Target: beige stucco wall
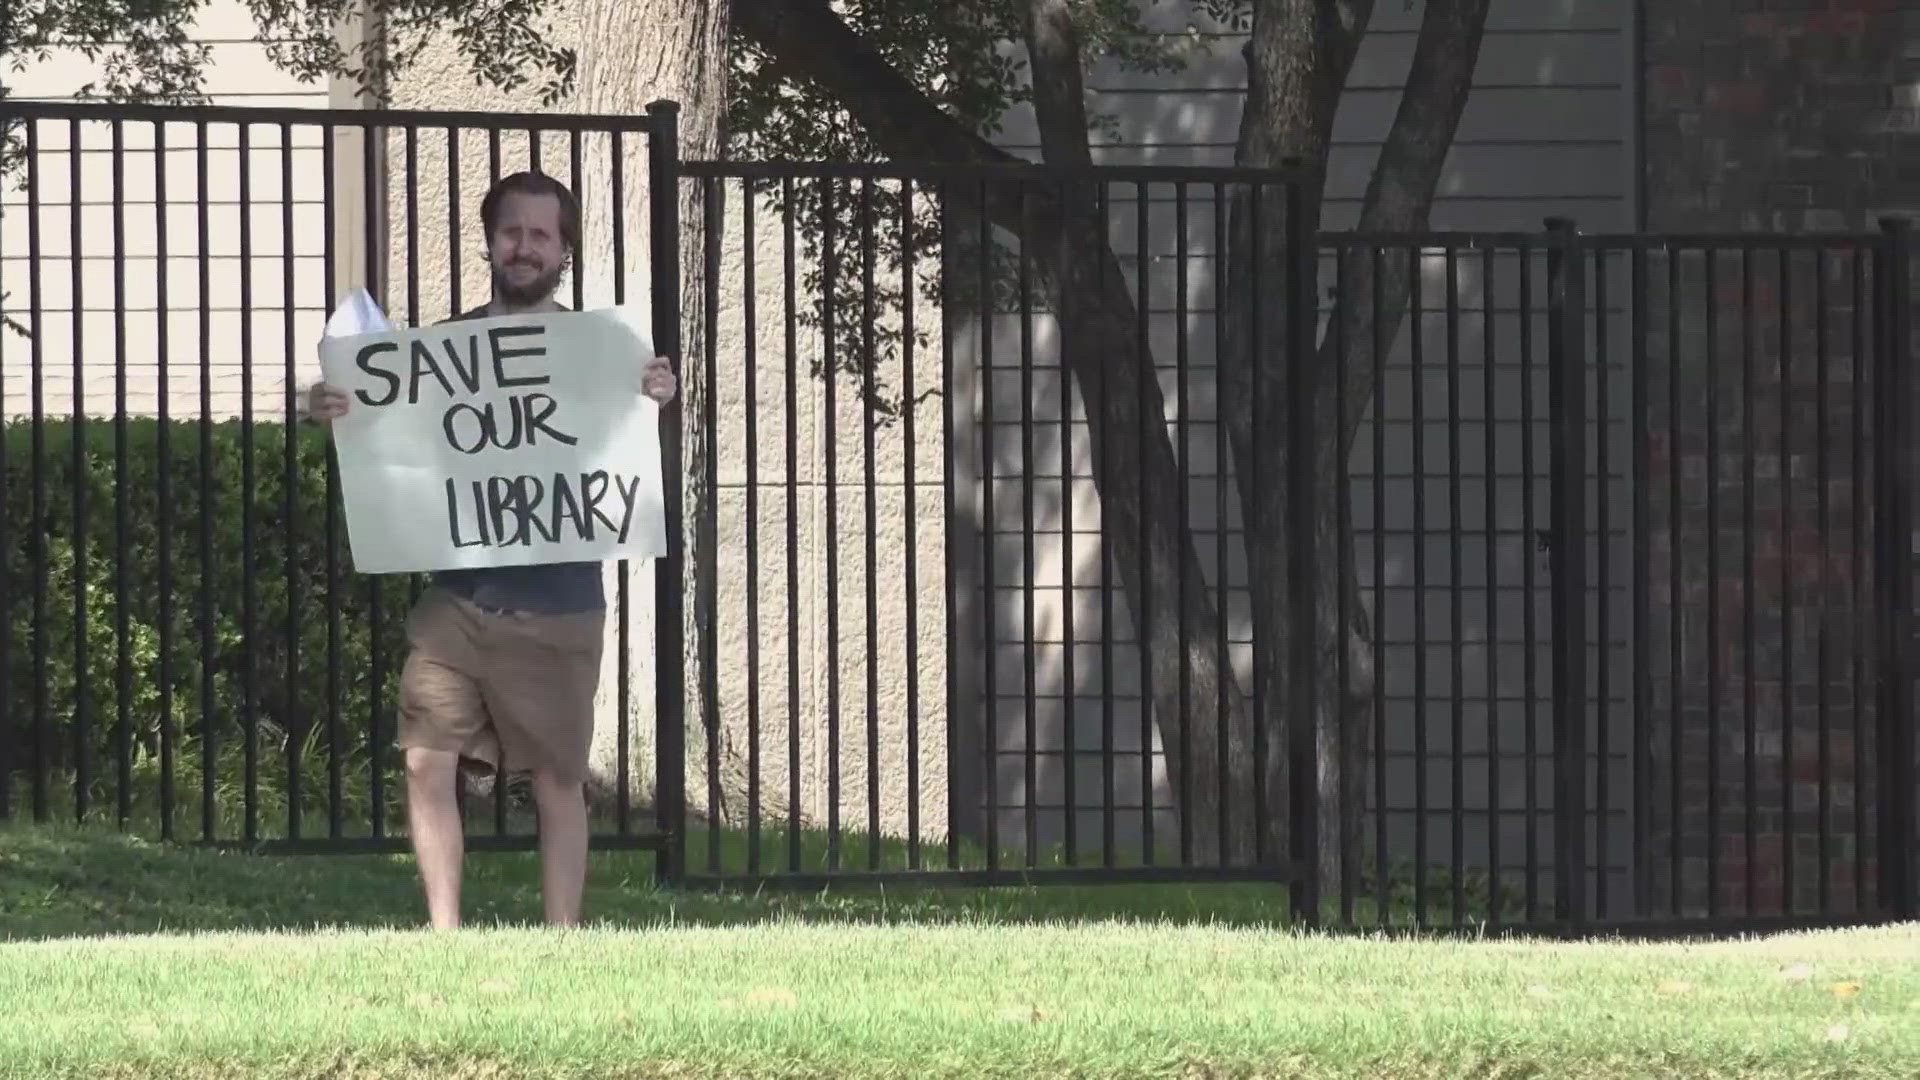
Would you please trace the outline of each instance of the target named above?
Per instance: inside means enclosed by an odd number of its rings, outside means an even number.
[[[201,251],[198,240],[199,133],[192,124],[167,124],[164,166],[155,151],[155,125],[144,121],[124,124],[121,186],[115,199],[111,124],[80,124],[77,188],[68,122],[44,122],[35,127],[38,150],[41,389],[49,412],[71,412],[76,394],[72,206],[79,204],[81,271],[77,286],[81,400],[90,412],[109,412],[115,407],[117,351],[126,355],[128,409],[135,414],[154,414],[161,403],[159,360],[163,329],[168,371],[166,403],[174,416],[200,415],[199,371],[204,362],[214,373],[210,410],[219,417],[240,412],[241,370],[251,348],[256,411],[272,416],[283,411],[288,333],[296,343],[317,339],[329,291],[322,277],[321,149],[318,128],[295,128],[284,156],[279,125],[252,126],[244,159],[236,125],[209,125],[205,138],[207,213],[206,273],[211,307],[204,335],[199,324]],[[204,90],[219,105],[325,107],[335,88],[302,83],[273,65],[241,0],[213,0],[200,12],[192,35],[211,46]],[[0,283],[10,315],[25,324],[31,299],[28,195],[19,184],[0,190]],[[8,75],[16,99],[64,99],[96,75],[99,66],[68,50]],[[29,411],[34,377],[33,356],[25,340],[0,334],[1,416]],[[113,261],[116,200],[121,205],[125,290],[116,299]],[[250,258],[242,260],[241,176],[248,176]],[[157,258],[164,230],[155,200],[161,182],[166,185],[165,266]],[[248,328],[239,311],[242,282],[250,284],[255,312]],[[290,252],[283,243],[286,204],[290,201],[295,236]],[[168,286],[165,319],[158,307],[161,276]],[[285,287],[290,260],[293,283],[291,305]]]
[[[797,739],[800,806],[809,824],[828,819],[830,698],[838,697],[840,822],[844,828],[868,828],[867,782],[870,762],[880,782],[880,829],[902,836],[909,821],[909,746],[917,747],[921,834],[929,840],[945,835],[946,673],[943,441],[938,398],[919,406],[913,477],[907,477],[902,429],[879,430],[875,440],[875,574],[867,581],[862,425],[857,382],[843,376],[834,413],[827,413],[824,382],[809,375],[823,353],[820,335],[802,326],[789,347],[785,330],[781,218],[770,200],[757,202],[752,252],[755,323],[745,323],[748,253],[739,185],[727,186],[713,374],[717,487],[715,663],[720,757],[713,765],[730,821],[743,821],[753,756],[750,718],[758,713],[762,821],[783,820],[793,787],[789,738]],[[459,133],[462,237],[447,236],[449,139],[436,129],[415,140],[417,232],[409,238],[405,137],[396,133],[387,143],[388,274],[383,294],[392,312],[431,321],[452,310],[456,244],[460,304],[471,306],[488,295],[477,209],[491,170],[484,133]],[[613,139],[597,131],[578,140],[585,233],[580,300],[590,308],[614,303]],[[476,86],[451,46],[430,48],[391,92],[397,108],[538,111],[538,101]],[[631,724],[635,791],[651,784],[656,699],[652,657],[654,568],[631,567]],[[622,137],[620,163],[626,197],[620,244],[628,303],[648,305],[650,280],[645,138],[634,132]],[[708,811],[708,729],[702,707],[700,642],[687,640],[687,785],[693,813]],[[612,770],[617,743],[617,621],[610,620],[596,751],[602,769]],[[541,170],[572,182],[573,140],[551,131],[540,138]],[[836,668],[828,663],[828,538],[835,540],[840,651]],[[704,323],[687,311],[687,380],[705,384]],[[502,138],[500,173],[531,165],[531,141],[521,131]],[[786,359],[790,346],[798,365],[793,458],[788,460]],[[938,349],[918,354],[913,378],[921,388],[939,385]],[[574,8],[562,4],[557,37],[579,34]],[[916,556],[917,592],[906,595],[906,551]],[[909,711],[909,657],[918,668],[917,712]],[[833,483],[828,485],[826,444],[829,429],[836,435]],[[867,693],[868,641],[872,641],[878,694]],[[605,110],[605,101],[566,103],[553,111]],[[918,325],[938,329],[938,311],[921,304]],[[755,354],[756,387],[748,400],[748,344]],[[909,605],[919,609],[918,640],[908,639]],[[749,476],[747,432],[750,415],[757,454]],[[755,502],[751,562],[747,521],[750,493]],[[829,486],[839,503],[835,524],[827,519]],[[876,590],[876,618],[868,623],[865,596]],[[895,387],[903,380],[896,364],[880,377]],[[689,222],[686,244],[699,251],[700,233]],[[615,596],[620,568],[608,567],[608,591]],[[915,507],[912,539],[906,524],[909,497]],[[749,602],[757,603],[757,625],[750,634]],[[636,86],[633,107],[654,95]],[[810,269],[803,252],[795,252],[800,275]],[[879,736],[869,738],[869,711]],[[570,279],[562,299],[574,302]]]
[[[838,709],[842,826],[866,828],[868,762],[878,770],[882,830],[900,835],[909,819],[908,746],[917,745],[921,834],[935,840],[946,831],[946,579],[941,401],[920,405],[911,478],[900,426],[875,434],[874,578],[867,580],[862,425],[857,382],[843,376],[831,417],[816,367],[823,343],[803,325],[790,346],[798,366],[794,460],[789,461],[780,218],[769,202],[759,203],[754,256],[758,388],[747,400],[746,253],[737,185],[729,189],[716,356],[717,602],[718,773],[736,821],[744,808],[754,706],[762,729],[760,780],[767,818],[782,817],[790,795],[789,732],[797,734],[801,812],[810,822],[828,819],[828,715]],[[491,171],[485,132],[459,130],[459,166],[449,174],[449,133],[433,127],[416,132],[410,173],[405,134],[389,132],[368,171],[358,128],[333,128],[333,279],[328,281],[323,127],[294,126],[286,157],[279,125],[252,125],[243,159],[236,124],[212,124],[206,130],[208,308],[202,333],[196,127],[168,124],[164,165],[155,155],[152,123],[125,124],[120,197],[113,188],[110,124],[81,125],[80,402],[94,416],[115,410],[117,352],[125,351],[128,411],[152,416],[163,404],[159,360],[165,334],[167,412],[176,417],[240,415],[244,369],[251,367],[254,416],[283,419],[289,376],[299,388],[317,376],[312,344],[345,287],[367,284],[395,320],[430,321],[485,299],[488,285],[477,210]],[[9,313],[25,321],[32,265],[38,265],[40,370],[23,340],[0,339],[0,412],[27,413],[36,376],[49,414],[72,411],[75,385],[68,124],[36,128],[40,239],[37,264],[30,260],[26,193],[9,186],[0,205],[0,280]],[[206,86],[216,105],[360,106],[352,87],[303,85],[271,64],[239,0],[221,0],[203,10],[195,34],[214,48]],[[477,85],[450,44],[434,43],[387,97],[393,108],[540,112],[539,101]],[[587,239],[579,271],[588,308],[614,303],[613,138],[597,132],[580,137]],[[653,566],[630,567],[632,788],[644,798],[650,788],[655,724]],[[621,248],[627,303],[647,304],[649,282],[645,137],[623,135],[619,161],[626,194]],[[706,808],[708,756],[699,682],[702,648],[688,640],[688,789],[697,813]],[[617,760],[618,626],[610,621],[596,756],[609,773]],[[61,98],[86,79],[71,56],[59,56],[11,80],[19,98]],[[840,649],[837,670],[828,667],[828,538],[835,540]],[[572,180],[569,138],[550,132],[541,139],[541,167]],[[530,147],[524,132],[501,138],[501,172],[527,167]],[[919,352],[913,378],[921,390],[939,385],[938,348]],[[126,291],[114,294],[114,202],[119,201]],[[828,523],[826,436],[834,431],[836,523]],[[558,36],[579,38],[579,5],[557,5]],[[247,180],[249,258],[242,259],[241,176]],[[923,304],[915,315],[922,329],[938,330],[938,311]],[[749,593],[758,605],[757,650],[749,649]],[[750,490],[757,527],[751,566],[746,532]],[[908,710],[910,657],[918,670],[917,710]],[[749,475],[746,434],[751,413],[758,456]],[[916,557],[917,592],[906,594],[907,551]],[[794,579],[789,580],[788,515],[795,516]],[[447,234],[452,200],[458,201],[462,235]],[[211,368],[211,399],[200,400],[201,367]],[[166,211],[157,212],[157,171],[164,170]],[[908,640],[909,608],[919,610],[917,641]],[[864,595],[876,591],[876,618],[869,626]],[[903,380],[896,364],[879,377],[896,388]],[[870,641],[878,693],[868,699]],[[608,567],[608,595],[617,596],[618,567]],[[250,318],[241,317],[243,286],[251,291]],[[290,201],[293,246],[282,241]],[[702,339],[689,311],[689,346]],[[655,96],[636,86],[634,105]],[[156,305],[163,274],[167,307]]]

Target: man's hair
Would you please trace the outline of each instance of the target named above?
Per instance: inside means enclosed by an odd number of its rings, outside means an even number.
[[[581,213],[579,204],[571,190],[554,178],[539,172],[523,171],[502,178],[495,183],[483,199],[480,210],[486,240],[490,244],[497,221],[501,202],[509,195],[552,195],[557,199],[560,209],[560,234],[569,251],[577,253],[580,249]]]

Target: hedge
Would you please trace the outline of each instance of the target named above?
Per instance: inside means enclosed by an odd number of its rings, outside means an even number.
[[[330,746],[336,733],[350,799],[364,802],[369,746],[387,752],[394,674],[402,654],[405,614],[420,582],[410,576],[356,576],[346,554],[344,518],[335,513],[331,590],[327,531],[329,447],[323,430],[256,421],[251,427],[251,476],[245,468],[248,430],[240,422],[61,420],[36,425],[19,419],[4,426],[0,500],[6,577],[4,675],[0,689],[0,780],[11,774],[13,812],[27,809],[34,769],[70,780],[85,754],[91,798],[108,807],[116,796],[123,747],[120,717],[125,714],[124,746],[140,800],[156,797],[162,729],[170,725],[178,806],[197,812],[203,780],[201,754],[207,737],[216,741],[214,777],[223,821],[238,807],[248,722],[256,734],[258,781],[265,809],[282,809],[290,764],[297,763],[303,783],[303,813],[325,814]],[[162,597],[171,600],[169,666],[162,681]],[[84,581],[85,649],[77,656],[76,581]],[[87,721],[80,740],[76,696],[84,691]],[[37,621],[33,600],[36,581],[44,582],[44,607]],[[76,529],[76,495],[84,494],[84,535]],[[245,568],[253,569],[251,618],[245,602]],[[287,497],[289,438],[294,464],[291,507]],[[375,641],[384,669],[374,682]],[[44,649],[44,672],[35,664],[36,646]],[[126,619],[124,659],[118,623]]]

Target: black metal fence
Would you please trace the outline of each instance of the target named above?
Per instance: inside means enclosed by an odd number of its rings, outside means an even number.
[[[0,334],[6,617],[0,643],[0,816],[104,816],[163,835],[331,850],[399,846],[390,710],[412,582],[352,576],[336,524],[337,482],[323,438],[290,421],[319,321],[345,284],[363,283],[409,323],[439,319],[485,292],[473,210],[485,178],[527,165],[568,179],[586,203],[588,237],[571,286],[576,307],[626,302],[645,280],[662,348],[680,355],[687,394],[666,446],[686,559],[619,568],[595,800],[600,843],[656,847],[670,882],[1241,880],[1287,890],[1298,918],[1347,925],[1746,925],[1902,917],[1915,909],[1913,688],[1898,661],[1910,634],[1910,253],[1906,228],[1836,236],[1585,236],[1568,223],[1517,234],[1315,235],[1303,216],[1310,175],[1198,169],[1026,169],[679,162],[667,108],[643,119],[8,105],[22,139],[4,209],[5,312],[31,334]],[[509,784],[469,810],[476,847],[532,840]]]

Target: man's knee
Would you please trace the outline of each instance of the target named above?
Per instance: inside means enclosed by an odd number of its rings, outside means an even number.
[[[533,769],[532,774],[532,783],[536,798],[544,802],[550,799],[584,799],[584,781],[578,777],[569,777],[549,769]]]
[[[446,785],[450,794],[460,756],[457,752],[417,747],[407,747],[404,756],[406,776],[411,784],[431,786]]]

